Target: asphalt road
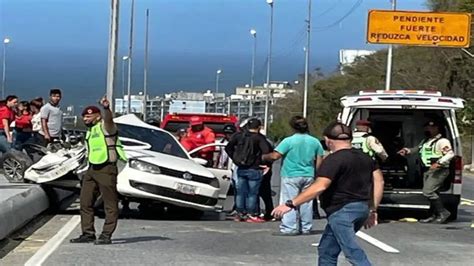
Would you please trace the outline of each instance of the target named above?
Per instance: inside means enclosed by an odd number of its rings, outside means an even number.
[[[42,246],[48,245],[48,252],[43,265],[181,265],[189,264],[198,265],[315,265],[317,261],[317,248],[312,245],[319,242],[320,232],[325,226],[325,220],[315,220],[315,234],[307,236],[281,237],[270,235],[278,230],[278,222],[259,224],[236,223],[231,221],[219,221],[216,216],[208,215],[205,220],[195,221],[181,221],[143,218],[134,214],[130,219],[122,219],[114,236],[114,244],[106,246],[96,246],[89,244],[70,244],[68,239],[80,235],[80,227],[70,221],[78,221],[77,210],[73,210],[53,217],[2,259],[0,265],[22,265],[34,255],[37,257]],[[469,228],[474,215],[474,176],[465,177],[463,183],[463,199],[458,221],[443,225],[425,225],[416,223],[393,221],[386,221],[375,228],[363,232],[400,252],[389,253],[374,245],[360,239],[361,243],[374,265],[472,265],[472,257],[474,250],[474,230]],[[63,235],[61,230],[71,225],[71,229]],[[341,265],[349,265],[341,255]],[[97,228],[101,227],[102,220],[98,220]]]

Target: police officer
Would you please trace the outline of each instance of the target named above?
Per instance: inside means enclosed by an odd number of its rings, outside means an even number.
[[[449,174],[449,169],[450,161],[453,159],[454,155],[450,141],[442,136],[439,129],[439,123],[434,120],[429,120],[424,126],[424,131],[426,138],[420,143],[418,147],[412,148],[404,148],[397,153],[403,156],[410,154],[419,153],[424,169],[423,195],[430,201],[430,208],[431,216],[426,219],[420,220],[421,223],[435,223],[442,224],[446,223],[450,215],[450,212],[444,208],[443,204],[439,196],[439,191],[445,180]]]
[[[125,154],[118,138],[118,133],[117,128],[113,121],[113,117],[108,99],[103,98],[100,103],[103,109],[102,116],[100,108],[94,106],[90,106],[85,108],[82,114],[84,123],[88,128],[86,139],[88,150],[88,156],[89,168],[82,180],[82,187],[80,197],[80,209],[82,234],[77,238],[69,240],[72,243],[86,243],[93,242],[98,245],[111,244],[111,236],[116,228],[119,212],[118,207],[117,176],[118,172],[116,164],[118,160],[126,160]],[[101,235],[96,239],[94,224],[94,212],[93,207],[98,191],[101,195],[104,202],[105,216],[105,221]]]
[[[383,146],[378,139],[374,136],[370,135],[371,131],[370,127],[371,123],[367,120],[358,120],[356,123],[356,129],[353,134],[353,138],[352,143],[353,148],[362,150],[363,152],[367,154],[374,159],[379,158],[382,162],[386,160],[388,156]]]

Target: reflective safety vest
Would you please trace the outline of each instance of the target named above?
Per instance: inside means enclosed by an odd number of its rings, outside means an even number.
[[[116,141],[115,145],[111,145],[110,147],[114,147],[117,153],[118,159],[126,161],[126,156],[122,146],[118,138],[118,134],[109,136],[105,136],[102,129],[102,124],[103,123],[99,122],[87,131],[86,135],[86,139],[88,146],[88,159],[91,164],[102,164],[108,162],[109,158],[109,145],[108,146],[105,138],[116,137]]]
[[[369,155],[370,157],[375,158],[375,152],[367,146],[367,137],[370,135],[366,134],[365,135],[356,137],[353,138],[352,142],[352,146],[354,149],[358,149]]]
[[[436,152],[436,144],[439,139],[436,139],[432,141],[430,139],[425,141],[420,144],[419,150],[422,162],[424,166],[429,167],[440,158],[444,155],[440,152]]]

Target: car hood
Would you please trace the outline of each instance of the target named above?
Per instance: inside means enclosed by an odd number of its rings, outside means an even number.
[[[186,159],[178,157],[152,151],[148,150],[132,150],[126,151],[128,159],[138,159],[161,167],[183,172],[186,171],[191,173],[197,175],[210,178],[216,178],[208,169],[201,165],[195,162],[191,159]]]

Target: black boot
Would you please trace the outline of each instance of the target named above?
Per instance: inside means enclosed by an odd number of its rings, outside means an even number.
[[[434,206],[434,201],[432,200],[430,200],[430,207],[429,211],[431,215],[428,218],[422,219],[419,220],[420,223],[431,223],[436,220],[438,214],[435,209]]]
[[[451,214],[448,210],[445,209],[442,202],[440,198],[439,198],[435,200],[434,201],[434,207],[437,213],[438,213],[438,217],[433,221],[433,223],[438,224],[446,224]]]
[[[70,243],[91,243],[95,241],[96,240],[96,236],[91,234],[83,234],[78,237],[79,238],[70,239]]]

